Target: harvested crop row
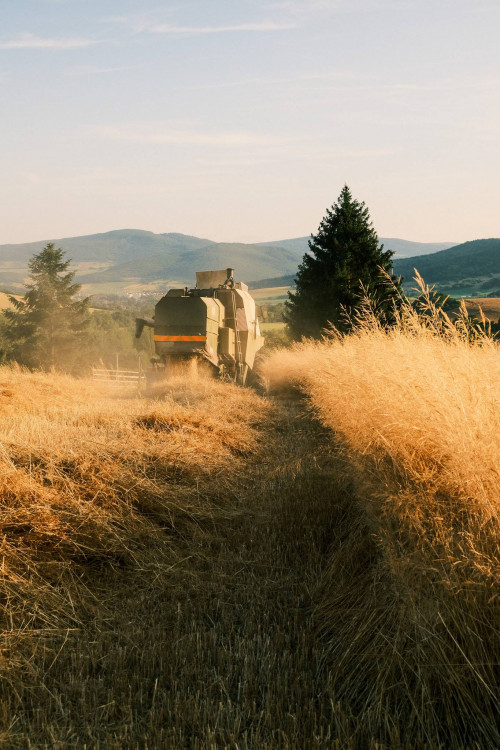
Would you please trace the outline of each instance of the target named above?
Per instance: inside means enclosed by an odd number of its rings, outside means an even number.
[[[66,377],[29,373],[4,368],[0,373],[0,442],[1,446],[0,511],[0,531],[3,537],[1,630],[6,653],[18,659],[20,643],[28,643],[27,634],[75,626],[80,615],[75,614],[82,597],[92,599],[87,588],[79,584],[82,573],[99,575],[128,564],[154,565],[159,556],[164,557],[171,537],[198,535],[214,513],[224,514],[241,471],[242,457],[253,454],[258,444],[253,426],[263,416],[257,395],[239,391],[228,409],[233,391],[214,383],[198,383],[195,389],[180,382],[171,384],[168,395],[151,400],[96,391],[95,384]]]
[[[0,494],[0,519],[3,533],[1,610],[0,743],[5,748],[125,748],[302,747],[321,748],[338,738],[351,749],[356,722],[340,709],[322,662],[322,648],[315,631],[312,598],[325,561],[337,507],[321,473],[331,459],[315,424],[302,417],[301,408],[284,407],[243,388],[200,379],[170,379],[148,400],[69,378],[4,369],[0,371],[0,428],[5,472]]]

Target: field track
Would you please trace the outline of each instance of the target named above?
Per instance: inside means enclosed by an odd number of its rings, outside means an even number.
[[[208,511],[203,515],[193,510],[191,520],[179,516],[170,527],[157,515],[167,543],[152,542],[158,549],[153,559],[139,549],[129,558],[115,554],[89,559],[74,570],[90,596],[84,596],[86,612],[75,602],[75,620],[65,628],[11,633],[6,643],[12,666],[4,671],[2,748],[235,748],[330,747],[340,732],[346,747],[357,726],[336,707],[314,614],[314,594],[320,581],[339,508],[333,510],[330,480],[333,459],[321,438],[322,430],[308,418],[299,399],[287,397],[272,401],[249,395],[267,415],[252,426],[255,442],[251,449],[239,435],[231,451],[234,458],[213,479],[209,492],[202,476],[182,480],[182,465],[179,461],[179,507],[183,504],[183,486],[187,504],[193,480]],[[241,399],[241,389],[217,385],[214,394],[205,392],[211,407],[222,396],[230,409]],[[188,387],[178,387],[174,398],[182,405],[201,395]],[[154,507],[142,510],[154,521]],[[122,396],[114,408],[127,409]],[[156,437],[152,416],[147,428]],[[241,419],[241,431],[246,434],[248,427]],[[192,417],[188,429],[198,429]]]
[[[449,679],[470,681],[475,669],[446,650],[443,665],[430,663],[426,637],[414,653],[414,637],[420,638],[413,612],[412,591],[397,587],[384,559],[346,456],[290,385],[271,396],[200,378],[173,378],[146,399],[91,382],[4,369],[0,373],[0,421],[4,460],[2,535],[0,746],[10,750],[83,748],[232,750],[322,748],[354,750],[489,750],[499,737],[491,709],[486,710],[489,688],[461,692],[456,705],[447,698]],[[438,628],[436,642],[446,642]],[[424,681],[430,668],[431,687]]]

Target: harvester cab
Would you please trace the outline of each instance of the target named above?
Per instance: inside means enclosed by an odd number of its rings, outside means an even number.
[[[153,328],[156,358],[159,367],[167,372],[176,364],[184,360],[201,359],[209,363],[214,373],[224,377],[229,377],[243,386],[254,366],[256,354],[265,342],[260,332],[255,302],[244,283],[235,281],[233,268],[223,270],[196,272],[196,286],[192,289],[171,289],[156,303],[154,319],[136,318],[136,338],[140,337],[145,326]]]

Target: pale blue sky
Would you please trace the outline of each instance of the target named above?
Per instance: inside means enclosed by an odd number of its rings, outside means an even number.
[[[0,65],[2,173],[0,188],[0,244],[91,233],[132,226],[159,232],[177,231],[223,241],[263,241],[313,233],[345,183],[367,204],[378,234],[421,241],[457,241],[500,235],[500,56],[499,52],[500,2],[490,0],[203,0],[176,2],[136,0],[0,0]]]

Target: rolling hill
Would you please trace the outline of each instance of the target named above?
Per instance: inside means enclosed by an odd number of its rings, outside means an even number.
[[[406,259],[396,259],[394,265],[395,273],[403,276],[407,286],[412,281],[415,267],[426,282],[446,292],[461,295],[481,296],[481,292],[492,292],[500,296],[500,239],[491,238],[471,241],[426,256]]]
[[[156,234],[152,232],[124,229],[101,234],[53,240],[57,246],[63,247],[77,271],[77,281],[84,284],[91,293],[111,291],[120,293],[132,285],[155,284],[161,287],[170,284],[193,284],[195,270],[214,268],[235,267],[239,278],[249,280],[286,273],[294,273],[302,256],[302,251],[266,244],[254,245],[239,243],[217,243],[210,240],[176,233]],[[38,242],[0,246],[0,284],[15,289],[21,287],[27,274],[27,260],[43,248],[48,240]]]
[[[488,296],[500,297],[500,239],[482,239],[468,242],[430,254],[407,258],[396,258],[394,262],[394,273],[403,276],[406,289],[411,289],[415,286],[414,277],[416,268],[427,284],[434,285],[438,289],[455,296],[483,297]],[[274,287],[293,286],[295,274],[287,274],[272,278],[264,278],[250,284],[250,288],[256,289]]]
[[[125,263],[131,261],[144,262],[152,256],[189,252],[214,244],[211,240],[175,233],[156,234],[152,232],[132,229],[124,229],[104,233],[75,237],[43,240],[30,243],[0,245],[0,284],[15,288],[21,286],[27,274],[27,261],[50,241],[64,249],[79,273],[78,276],[103,270],[114,264]]]
[[[251,281],[261,277],[263,272],[269,275],[278,273],[282,270],[293,273],[299,262],[297,254],[283,248],[251,245],[240,243],[212,243],[204,247],[187,251],[176,251],[160,255],[142,256],[137,259],[114,265],[103,271],[80,276],[79,280],[84,284],[109,282],[118,280],[153,281],[172,282],[190,284],[194,282],[194,274],[196,270],[207,270],[213,268],[235,267],[239,278]]]
[[[43,240],[29,243],[0,245],[0,262],[6,262],[25,263],[34,253],[38,252],[49,242],[53,242],[64,249],[75,264],[83,262],[98,262],[117,263],[135,259],[141,256],[146,256],[174,251],[183,252],[201,248],[212,244],[211,240],[175,233],[156,234],[152,232],[133,229],[124,229],[85,236]]]
[[[391,249],[396,255],[396,257],[410,257],[431,254],[451,247],[457,244],[452,242],[432,243],[425,243],[415,242],[397,238],[383,238],[379,238],[385,249]],[[286,240],[282,240],[273,242],[260,243],[269,246],[279,246],[283,248],[291,250],[302,255],[308,251],[308,245],[309,237],[303,237]]]
[[[281,276],[262,279],[255,281],[249,283],[249,288],[254,290],[258,289],[280,287],[293,287],[295,284],[295,273]]]

